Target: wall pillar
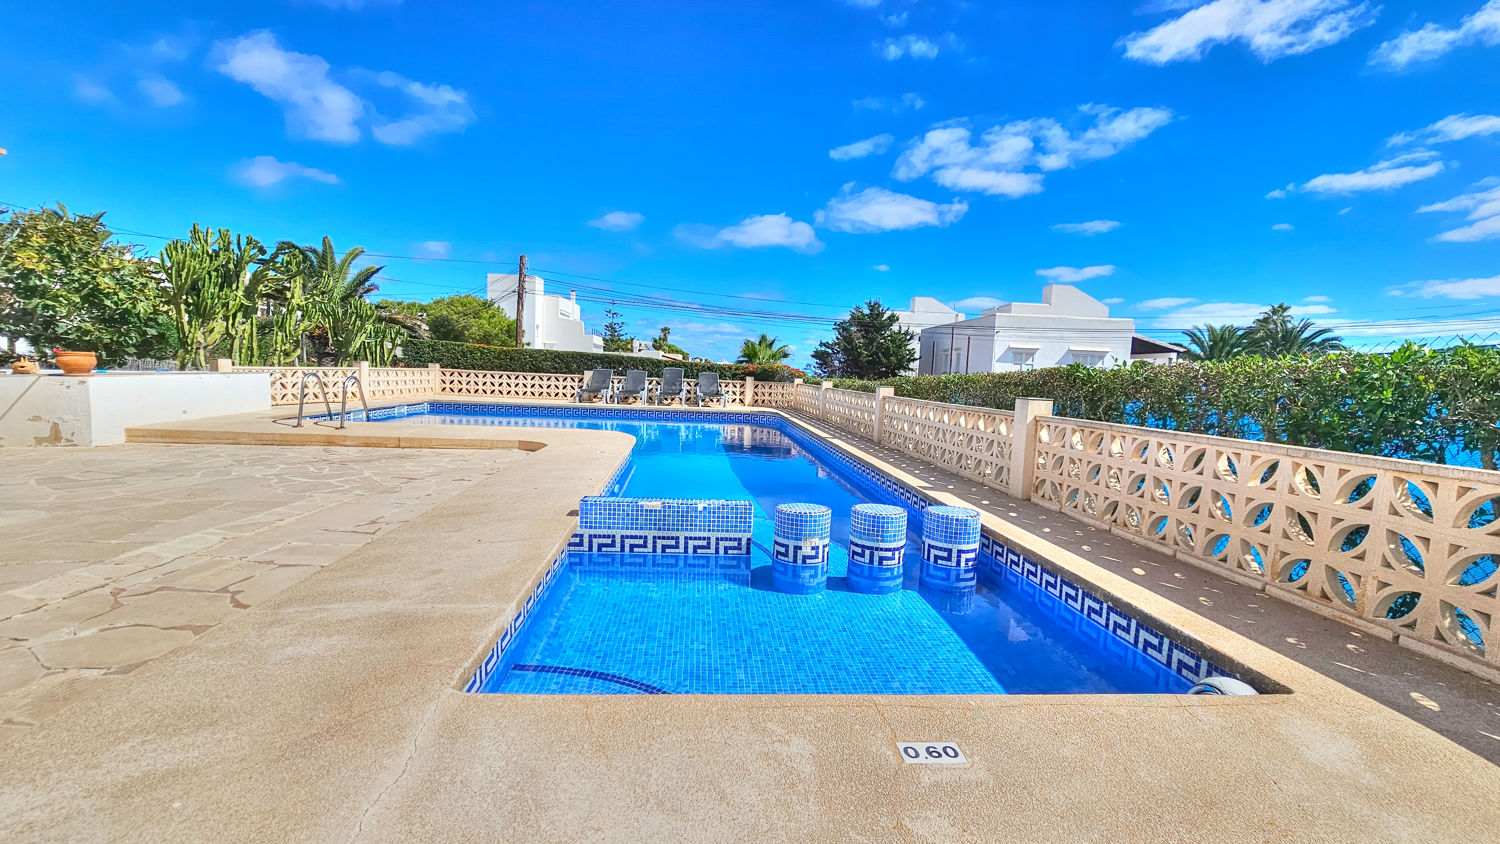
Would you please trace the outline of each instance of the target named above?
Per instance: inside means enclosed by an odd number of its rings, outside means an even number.
[[[826,419],[826,410],[828,391],[832,386],[831,379],[825,379],[820,383],[819,410],[818,418],[822,420]]]
[[[754,405],[753,399],[755,383],[754,377],[747,375],[744,380],[743,395],[742,402],[746,408]]]
[[[429,363],[427,366],[430,374],[431,384],[431,393],[435,395],[440,394],[441,390],[441,365],[438,363]]]
[[[1043,416],[1051,416],[1053,412],[1053,401],[1034,398],[1021,398],[1016,400],[1010,457],[1008,493],[1013,497],[1022,500],[1030,500],[1034,483],[1039,426],[1037,419]]]
[[[213,367],[213,372],[226,373],[234,371],[234,363],[232,359],[226,358],[218,358],[214,360]]]
[[[875,416],[873,432],[873,438],[876,444],[883,444],[883,433],[885,412],[884,407],[884,402],[886,398],[894,396],[894,386],[881,386],[876,388],[875,395]]]

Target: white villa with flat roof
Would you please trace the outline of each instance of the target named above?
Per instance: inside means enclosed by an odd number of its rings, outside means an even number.
[[[1081,363],[1092,367],[1109,367],[1136,359],[1164,362],[1174,361],[1180,349],[1136,334],[1133,319],[1109,317],[1109,307],[1071,285],[1045,285],[1041,303],[1008,303],[984,310],[978,317],[928,327],[920,333],[920,375],[1011,371]]]
[[[894,311],[900,319],[900,327],[911,331],[917,336],[912,343],[912,347],[918,354],[918,359],[906,374],[917,374],[925,371],[922,367],[922,347],[920,338],[925,329],[935,326],[945,325],[964,320],[966,315],[956,311],[934,298],[928,297],[913,297],[910,301],[910,309],[906,311]]]
[[[568,297],[545,293],[545,279],[528,273],[526,279],[524,338],[528,348],[586,352],[603,352],[602,337],[587,333],[575,292]],[[517,274],[487,274],[487,297],[498,305],[508,316],[515,317]]]

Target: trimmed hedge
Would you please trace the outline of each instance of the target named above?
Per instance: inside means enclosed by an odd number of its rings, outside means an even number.
[[[414,339],[403,340],[401,360],[406,366],[424,366],[435,363],[445,368],[534,373],[577,374],[594,369],[609,368],[621,373],[633,369],[646,371],[651,377],[660,377],[666,367],[682,367],[686,377],[694,378],[701,372],[717,373],[723,380],[740,380],[748,376],[760,381],[791,381],[802,372],[783,365],[764,366],[675,361],[615,354],[498,347],[445,341]]]
[[[1455,462],[1495,469],[1500,459],[1500,348],[1470,345],[1440,351],[1409,344],[1389,354],[1343,353],[1319,356],[1274,358],[1248,356],[1219,361],[1157,365],[1141,362],[1108,370],[1077,365],[1001,373],[905,377],[881,382],[835,379],[834,387],[871,392],[882,383],[895,387],[896,396],[1010,410],[1021,396],[1050,399],[1061,416],[1440,463]]]

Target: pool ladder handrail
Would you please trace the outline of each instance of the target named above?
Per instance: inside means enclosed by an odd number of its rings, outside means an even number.
[[[314,371],[303,374],[299,388],[299,399],[297,420],[293,427],[302,427],[304,420],[304,411],[309,379],[315,379],[321,391],[325,405],[325,411],[328,418],[333,417],[327,386],[320,373]],[[369,408],[363,392],[362,382],[357,374],[350,374],[343,380],[341,390],[341,404],[337,429],[344,429],[346,425],[347,406],[351,381],[359,390],[359,399],[365,414],[366,422],[369,418]]]
[[[299,396],[297,420],[293,427],[302,427],[304,420],[304,408],[307,395],[309,378],[317,380],[325,405],[326,416],[332,417],[331,403],[328,397],[328,389],[320,373],[313,371],[303,373],[299,388]]]
[[[364,420],[369,422],[369,410],[367,401],[364,395],[362,382],[357,374],[350,374],[343,381],[340,413],[338,429],[344,429],[346,422],[346,413],[351,381],[359,389],[358,397],[364,412]]]

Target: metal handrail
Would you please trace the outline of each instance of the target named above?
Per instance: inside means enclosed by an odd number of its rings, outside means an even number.
[[[325,404],[326,416],[332,417],[331,403],[328,397],[328,390],[326,384],[317,371],[303,373],[299,388],[299,399],[297,420],[293,427],[302,427],[305,401],[307,393],[308,379],[317,379]]]
[[[369,410],[366,398],[363,393],[363,386],[357,374],[351,374],[344,379],[342,387],[341,405],[338,429],[343,429],[345,425],[345,417],[349,392],[349,386],[351,381],[359,387],[359,398],[365,414],[365,421],[369,421]]]

